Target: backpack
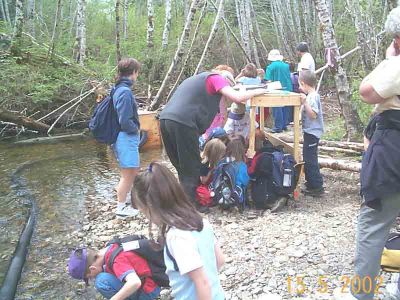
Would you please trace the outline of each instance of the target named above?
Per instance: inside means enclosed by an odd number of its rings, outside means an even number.
[[[115,92],[119,87],[118,85],[113,87],[109,95],[97,105],[88,126],[94,137],[98,142],[108,144],[110,145],[116,142],[119,133],[121,129],[118,120],[117,114],[115,110],[113,100],[113,96]]]
[[[291,73],[290,76],[292,84],[293,90],[293,92],[298,93],[300,92],[299,84],[298,79],[299,75],[296,71],[295,73]]]
[[[151,275],[150,276],[158,286],[163,287],[169,287],[169,280],[166,274],[166,268],[164,260],[163,248],[157,249],[152,245],[152,241],[148,240],[145,236],[141,235],[132,235],[121,238],[116,237],[106,244],[108,246],[113,244],[117,244],[120,246],[113,250],[108,261],[107,265],[111,270],[114,263],[115,259],[123,250],[122,244],[135,241],[137,242],[135,249],[131,250],[141,257],[146,260],[148,264],[151,271]]]
[[[208,185],[204,184],[200,184],[196,189],[196,199],[200,205],[205,206],[212,206],[213,202],[210,189],[209,189]]]
[[[396,233],[390,233],[387,241],[384,248],[381,259],[381,269],[387,272],[400,272],[400,233],[394,232]]]
[[[211,190],[211,194],[213,198],[214,203],[219,204],[222,208],[226,209],[237,206],[242,212],[246,204],[245,197],[245,190],[241,187],[236,184],[236,175],[238,171],[238,167],[237,163],[230,158],[226,158],[220,161],[215,169],[213,179],[210,186]]]
[[[298,175],[295,168],[296,163],[292,155],[283,153],[282,149],[268,146],[263,149],[265,151],[259,153],[254,157],[251,165],[249,168],[249,174],[255,180],[252,184],[251,196],[257,209],[264,209],[268,208],[269,204],[273,204],[279,197],[287,196],[295,190]]]

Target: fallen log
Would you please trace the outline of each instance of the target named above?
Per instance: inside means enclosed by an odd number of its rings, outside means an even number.
[[[18,141],[13,143],[16,145],[40,144],[55,143],[63,141],[68,141],[78,139],[86,138],[90,138],[91,137],[84,132],[76,134],[60,135],[59,135],[47,137],[41,137],[23,140]]]
[[[343,148],[335,147],[319,146],[319,150],[326,152],[333,153],[342,153],[352,155],[361,155],[361,151],[349,149]]]
[[[349,149],[355,151],[360,152],[364,151],[364,147],[363,143],[349,142],[338,142],[332,141],[320,140],[319,145],[324,146],[335,148]],[[288,143],[293,143],[293,137],[291,137],[284,135],[280,135],[279,138],[284,141]],[[304,141],[300,140],[300,144]]]
[[[50,126],[46,124],[25,116],[19,113],[9,111],[2,109],[0,109],[0,120],[5,122],[9,122],[26,127],[30,129],[37,130],[37,131],[46,133],[49,130]]]
[[[360,172],[361,168],[361,163],[355,162],[346,161],[342,160],[338,160],[329,158],[325,158],[319,157],[318,159],[320,167],[323,168],[329,168],[335,170],[342,170],[354,172]]]

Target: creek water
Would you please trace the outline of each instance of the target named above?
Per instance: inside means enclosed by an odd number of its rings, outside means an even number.
[[[11,185],[11,176],[16,168],[27,162],[32,162],[20,174],[27,188],[33,195],[36,200],[39,212],[37,218],[37,222],[29,251],[15,299],[96,299],[93,289],[85,289],[84,294],[78,296],[74,289],[77,285],[69,277],[67,273],[67,260],[74,241],[66,240],[66,235],[75,230],[79,229],[84,218],[86,201],[97,198],[103,201],[116,201],[113,190],[119,179],[119,173],[117,164],[110,149],[91,140],[80,140],[72,142],[23,146],[15,146],[8,144],[0,144],[0,282],[3,279],[28,213],[28,204],[18,196],[19,191]],[[161,148],[141,153],[141,165],[146,166],[151,160],[159,160],[161,156]]]

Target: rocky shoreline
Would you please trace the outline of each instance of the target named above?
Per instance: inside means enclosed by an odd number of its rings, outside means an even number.
[[[348,291],[347,280],[352,277],[352,262],[354,253],[355,225],[360,199],[358,195],[359,185],[359,175],[354,173],[322,169],[327,193],[321,198],[303,196],[297,201],[291,200],[283,211],[277,213],[248,209],[242,214],[236,211],[222,211],[216,207],[204,216],[209,219],[226,256],[226,263],[220,275],[227,299],[333,299],[332,293],[336,286]],[[100,248],[115,235],[125,235],[135,233],[148,234],[148,222],[142,215],[129,219],[122,220],[115,217],[114,210],[115,203],[107,202],[103,199],[88,199],[86,205],[86,214],[81,229],[72,233],[71,237],[90,247]],[[169,299],[169,290],[163,290],[161,299]],[[85,294],[87,289],[81,283],[77,283],[81,293]],[[389,276],[385,274],[385,284]]]

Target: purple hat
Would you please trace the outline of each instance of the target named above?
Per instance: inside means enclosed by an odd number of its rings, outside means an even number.
[[[68,263],[68,271],[71,277],[75,278],[76,279],[84,280],[87,285],[88,283],[88,279],[85,275],[87,266],[87,249],[85,248],[79,248],[72,251]]]

